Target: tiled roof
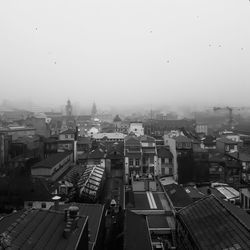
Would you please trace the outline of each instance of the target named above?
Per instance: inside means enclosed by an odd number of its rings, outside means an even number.
[[[16,212],[6,215],[0,217],[0,234],[4,232],[11,224],[15,223],[15,222],[23,213],[23,212],[27,211],[24,209],[22,210],[20,210]]]
[[[182,208],[186,206],[187,206],[192,203],[192,200],[185,190],[184,188],[177,184],[173,184],[175,183],[163,186],[173,204],[174,207],[177,208]]]
[[[180,143],[184,142],[188,142],[186,143],[191,142],[192,142],[192,140],[185,136],[181,135],[178,136],[173,138],[177,141],[175,142],[182,142]]]
[[[44,160],[39,162],[32,166],[33,170],[35,168],[41,168],[39,167],[47,168],[51,168],[57,164],[65,158],[71,154],[73,153],[69,152],[61,152],[63,153],[59,153],[53,154]]]
[[[78,137],[77,144],[90,144],[91,143],[91,139],[88,137],[80,137],[79,139]]]
[[[59,210],[64,211],[64,209],[68,208],[71,206],[75,206],[79,207],[79,215],[82,216],[88,216],[88,226],[90,234],[89,246],[89,250],[93,249],[94,245],[95,246],[97,238],[100,228],[100,224],[104,215],[104,205],[98,204],[78,203],[69,203],[71,204],[59,205]],[[51,210],[54,210],[54,207],[52,207]]]
[[[88,158],[93,159],[103,159],[105,157],[105,153],[102,149],[98,148],[94,150],[93,149],[90,153],[89,151]]]
[[[245,222],[241,220],[236,212],[228,207],[224,202],[212,195],[211,195],[192,204],[183,209],[178,212],[177,216],[184,224],[190,233],[192,237],[199,249],[209,250],[212,249],[236,249],[249,250],[250,244],[250,229]],[[250,221],[250,216],[246,214],[245,220]],[[239,208],[234,208],[237,210]]]
[[[237,142],[232,140],[225,137],[220,137],[222,138],[218,138],[217,141],[220,142],[227,144],[239,144]]]
[[[83,152],[85,153],[80,154],[77,156],[78,160],[84,160],[88,159],[88,153],[87,152]]]
[[[98,133],[93,135],[93,139],[100,139],[98,140],[104,139],[102,140],[107,139],[113,139],[117,140],[118,139],[120,140],[125,138],[126,136],[125,134],[116,132],[114,133]]]
[[[78,222],[77,221],[78,226],[72,231],[67,239],[63,237],[63,232],[66,226],[66,223],[64,219],[64,212],[46,210],[28,210],[21,215],[16,221],[16,222],[9,226],[6,224],[5,232],[9,236],[10,244],[13,249],[24,249],[22,250],[31,249],[76,249],[79,242],[79,238],[81,237],[83,227],[86,226],[87,217],[79,217]],[[5,222],[0,221],[0,224]]]
[[[126,151],[125,154],[126,157],[133,158],[138,158],[138,159],[143,155],[139,152],[136,152]]]
[[[67,130],[61,132],[60,134],[75,134],[75,131],[71,129],[67,129]]]
[[[158,148],[157,146],[157,151],[158,157],[163,158],[167,158],[172,159],[173,157],[173,156],[168,147],[164,146],[159,146]]]
[[[232,152],[234,153],[229,153],[227,154],[233,158],[238,159],[243,162],[250,162],[250,153],[242,152],[237,153],[239,152]]]
[[[145,135],[144,135],[140,137],[141,142],[154,143],[156,141],[155,138]]]
[[[140,141],[137,137],[133,136],[128,136],[126,137],[125,138],[125,146],[140,146],[141,144],[140,145]]]
[[[140,249],[147,250],[152,250],[152,246],[149,231],[146,220],[145,216],[141,215],[138,215],[128,210],[125,211],[124,234],[124,250],[136,250]]]
[[[156,151],[154,147],[150,148],[142,148],[142,153],[147,155],[148,154],[156,154]]]

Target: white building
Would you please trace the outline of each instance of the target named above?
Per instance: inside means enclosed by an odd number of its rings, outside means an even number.
[[[142,122],[131,122],[128,130],[128,133],[132,133],[131,132],[135,134],[136,136],[140,136],[144,135],[144,130]]]
[[[123,141],[125,140],[123,139],[127,136],[125,134],[116,132],[117,133],[101,133],[93,134],[93,139],[95,139],[97,141],[101,141],[103,140],[116,142]]]

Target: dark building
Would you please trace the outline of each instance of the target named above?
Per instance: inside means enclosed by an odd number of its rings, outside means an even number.
[[[195,181],[194,180],[195,172],[195,164],[193,154],[194,153],[190,150],[183,150],[181,151],[179,150],[177,158],[178,168],[178,183],[180,184],[184,184]]]
[[[72,117],[72,111],[73,111],[72,107],[71,102],[69,99],[67,102],[67,105],[65,106],[66,116],[70,117],[71,115]]]

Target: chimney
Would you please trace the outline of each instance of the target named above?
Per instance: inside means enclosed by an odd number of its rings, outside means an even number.
[[[66,239],[68,239],[70,235],[71,231],[72,230],[66,227],[63,232],[63,237]]]
[[[66,225],[63,232],[63,236],[66,240],[67,239],[69,238],[72,231],[73,230],[77,227],[77,223],[79,214],[79,208],[76,206],[70,206],[69,208],[64,210],[64,219],[66,223]]]
[[[64,221],[67,222],[68,218],[68,209],[64,209]]]
[[[62,198],[59,196],[55,196],[51,199],[54,201],[54,208],[55,210],[59,210],[59,200]]]
[[[70,206],[68,210],[69,212],[69,218],[74,219],[76,219],[78,217],[79,213],[79,207],[75,206]]]

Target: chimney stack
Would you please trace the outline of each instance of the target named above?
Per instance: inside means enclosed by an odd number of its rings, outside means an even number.
[[[69,238],[70,235],[72,231],[73,230],[77,227],[77,223],[79,216],[79,207],[75,206],[70,206],[69,208],[64,210],[64,219],[66,223],[66,224],[65,228],[63,232],[63,236],[65,239]]]
[[[79,213],[79,207],[75,206],[70,206],[68,209],[69,213],[69,217],[72,219],[76,219],[78,217]]]

